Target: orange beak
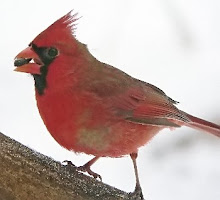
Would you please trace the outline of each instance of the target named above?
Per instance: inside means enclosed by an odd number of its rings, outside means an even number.
[[[23,72],[34,74],[41,74],[40,69],[43,64],[38,55],[33,51],[32,47],[27,47],[27,48],[20,52],[15,58],[14,65],[17,67],[14,70],[14,71]]]

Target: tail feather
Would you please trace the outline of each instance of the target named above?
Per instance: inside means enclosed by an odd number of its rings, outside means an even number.
[[[212,134],[218,137],[220,137],[220,126],[218,125],[204,120],[188,114],[186,112],[185,114],[190,120],[190,122],[187,122],[185,125],[192,128],[202,130]]]

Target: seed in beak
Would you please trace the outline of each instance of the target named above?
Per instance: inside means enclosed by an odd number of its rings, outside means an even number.
[[[17,66],[18,67],[29,63],[32,59],[33,58],[27,58],[29,59],[25,58],[19,58],[14,61],[14,66]]]

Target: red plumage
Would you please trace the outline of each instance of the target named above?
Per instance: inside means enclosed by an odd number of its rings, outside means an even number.
[[[30,44],[29,48],[20,53],[16,58],[15,64],[21,61],[33,58],[36,63],[26,63],[16,68],[16,71],[28,72],[32,74],[35,80],[37,105],[41,116],[47,128],[50,133],[58,143],[69,150],[91,154],[97,157],[109,156],[112,157],[119,157],[130,153],[136,167],[135,158],[132,153],[137,153],[139,147],[144,145],[156,134],[161,130],[165,128],[176,128],[184,125],[211,133],[219,137],[220,135],[220,126],[192,116],[178,109],[175,105],[177,102],[168,97],[162,90],[148,83],[142,82],[111,66],[96,60],[90,53],[85,45],[76,40],[73,34],[75,27],[76,15],[69,13],[58,20],[36,37]],[[140,188],[139,181],[137,181],[136,191]]]

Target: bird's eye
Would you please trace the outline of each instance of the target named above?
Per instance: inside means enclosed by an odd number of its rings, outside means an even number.
[[[58,50],[56,48],[52,47],[48,49],[48,56],[52,58],[56,57],[58,54]]]

